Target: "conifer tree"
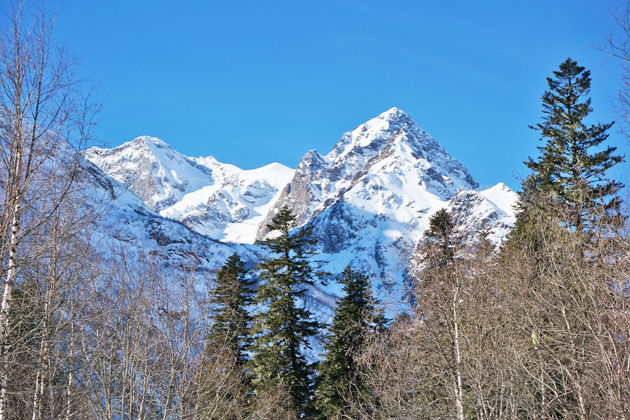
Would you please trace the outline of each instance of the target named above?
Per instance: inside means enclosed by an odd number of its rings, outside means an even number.
[[[591,99],[587,97],[590,91],[591,81],[590,72],[568,57],[551,78],[547,78],[548,89],[542,97],[543,109],[543,121],[532,128],[540,132],[541,138],[545,143],[540,149],[541,153],[538,159],[530,159],[524,163],[533,173],[524,181],[521,202],[522,211],[521,220],[527,215],[528,207],[535,202],[541,203],[547,202],[551,199],[568,212],[569,223],[578,231],[587,231],[592,228],[597,217],[603,210],[605,217],[619,217],[620,199],[615,195],[623,185],[606,177],[606,171],[623,160],[621,156],[614,154],[617,148],[610,146],[601,149],[613,123],[601,123],[590,125],[585,122],[586,117],[592,112]]]
[[[514,284],[519,300],[531,302],[525,308],[534,351],[524,365],[528,371],[537,370],[539,378],[527,386],[539,412],[546,411],[546,418],[568,418],[566,410],[583,409],[582,385],[573,388],[571,383],[580,377],[574,368],[584,355],[584,349],[593,345],[588,331],[580,328],[581,321],[568,320],[567,315],[573,312],[570,308],[581,300],[578,296],[586,296],[581,286],[591,290],[597,286],[574,281],[580,276],[562,271],[587,255],[589,260],[595,258],[596,252],[585,253],[585,246],[597,236],[597,230],[610,223],[622,222],[618,192],[623,185],[607,177],[607,171],[624,159],[615,154],[616,148],[604,145],[613,123],[586,124],[586,119],[592,111],[589,95],[591,84],[590,72],[568,57],[547,81],[548,89],[542,97],[543,109],[542,122],[531,128],[539,132],[544,143],[540,148],[540,157],[523,162],[532,171],[523,183],[516,224],[502,250],[500,263],[505,266],[513,263],[515,254],[522,262],[525,282]],[[564,327],[571,330],[571,336],[564,335]],[[557,346],[541,345],[558,342]],[[565,353],[560,358],[555,352]],[[579,311],[581,320],[585,311]]]
[[[324,361],[320,364],[318,382],[315,395],[317,409],[327,418],[341,418],[347,409],[349,400],[353,399],[355,393],[364,393],[368,391],[362,381],[356,361],[356,356],[362,351],[370,333],[374,333],[384,328],[385,318],[375,310],[376,301],[371,295],[369,278],[365,275],[352,269],[348,265],[342,273],[340,282],[343,286],[343,296],[338,303],[328,337],[324,347],[326,352]]]
[[[454,261],[457,248],[459,244],[459,240],[456,233],[455,225],[450,214],[444,209],[439,209],[430,219],[429,229],[425,233],[423,256],[423,261],[425,264],[425,270],[440,269],[445,268]]]
[[[251,343],[251,318],[246,307],[251,304],[254,285],[240,257],[236,253],[231,255],[217,273],[215,282],[209,297],[212,313],[210,317],[211,326],[206,338],[207,344],[199,391],[200,410],[207,419],[222,418],[243,418],[251,392],[251,381],[246,369],[246,354]]]
[[[311,227],[300,228],[292,232],[295,225],[296,218],[290,209],[286,206],[281,209],[268,226],[269,231],[280,235],[258,242],[273,255],[265,259],[258,266],[261,282],[255,302],[263,309],[254,317],[254,331],[256,335],[252,348],[253,352],[252,367],[255,395],[259,404],[264,404],[263,400],[282,393],[288,395],[277,412],[291,412],[301,416],[308,414],[312,394],[314,370],[313,364],[308,362],[304,353],[305,349],[310,348],[309,340],[318,333],[319,323],[314,320],[311,313],[304,305],[304,298],[308,286],[315,283],[314,272],[310,259],[315,241],[311,237]]]
[[[217,274],[215,284],[210,293],[210,301],[213,312],[211,316],[212,327],[207,337],[209,354],[228,354],[238,365],[243,366],[246,360],[246,351],[251,343],[250,328],[251,319],[246,307],[252,302],[253,288],[253,281],[249,279],[243,261],[236,253],[230,256]]]

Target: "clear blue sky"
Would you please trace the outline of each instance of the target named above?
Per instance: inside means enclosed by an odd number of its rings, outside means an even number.
[[[539,144],[537,134],[526,127],[540,120],[540,98],[546,86],[545,79],[568,55],[592,70],[594,119],[604,121],[615,120],[614,101],[621,74],[619,63],[596,48],[605,44],[606,36],[616,30],[610,11],[624,2],[610,0],[450,1],[356,0],[174,1],[154,0],[64,0],[50,6],[57,16],[58,37],[78,56],[81,66],[78,73],[93,80],[104,106],[97,132],[101,142],[114,146],[143,134],[158,136],[186,155],[209,155],[248,169],[276,161],[294,167],[305,152],[314,148],[327,154],[342,133],[395,105],[405,110],[454,156],[463,162],[482,185],[503,181],[516,188],[525,172],[521,163]],[[617,134],[610,139],[629,154],[627,142]]]

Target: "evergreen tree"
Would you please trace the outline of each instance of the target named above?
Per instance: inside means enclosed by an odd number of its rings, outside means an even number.
[[[304,350],[310,348],[308,340],[318,333],[319,323],[313,320],[311,312],[305,308],[303,299],[308,285],[314,285],[314,271],[308,258],[313,255],[312,248],[316,241],[311,238],[311,228],[301,228],[291,232],[295,225],[295,217],[289,208],[285,205],[267,226],[270,232],[278,232],[279,236],[258,242],[274,255],[262,261],[259,265],[261,283],[259,287],[256,302],[263,309],[254,317],[254,331],[256,335],[252,348],[253,352],[252,367],[255,393],[260,405],[265,404],[264,400],[283,393],[288,397],[281,402],[283,412],[294,412],[299,416],[308,414],[313,385],[314,366],[305,359]]]
[[[459,245],[459,239],[451,215],[444,209],[439,209],[430,219],[429,229],[425,233],[423,248],[423,261],[425,265],[425,270],[440,269],[447,267],[454,261],[456,252]]]
[[[603,211],[608,221],[610,217],[619,218],[620,199],[615,195],[623,185],[606,177],[607,170],[622,161],[622,157],[614,154],[616,149],[610,146],[600,150],[613,123],[587,125],[584,120],[592,112],[591,99],[586,97],[589,93],[591,83],[590,72],[568,57],[547,81],[549,89],[542,97],[543,107],[543,121],[532,128],[539,131],[545,143],[540,149],[541,153],[537,160],[530,159],[524,163],[533,173],[524,181],[521,201],[522,213],[520,220],[526,219],[529,206],[535,203],[541,204],[552,200],[567,212],[570,225],[578,231],[589,231]]]
[[[451,216],[446,209],[439,209],[429,220],[429,227],[424,233],[424,238],[420,243],[416,251],[419,256],[419,260],[422,266],[421,270],[416,276],[412,302],[416,310],[421,310],[418,305],[423,305],[420,301],[427,292],[433,285],[434,279],[447,277],[455,261],[455,256],[461,245],[461,236],[457,231],[455,224]]]
[[[585,120],[592,111],[589,95],[591,82],[590,72],[568,57],[547,81],[548,89],[543,95],[543,119],[533,129],[539,132],[544,143],[540,148],[540,157],[523,162],[532,171],[523,183],[516,224],[502,250],[500,257],[500,265],[507,266],[513,263],[516,254],[524,267],[523,283],[514,284],[519,298],[536,304],[527,306],[527,321],[531,330],[532,358],[524,363],[527,370],[539,369],[540,379],[528,385],[527,393],[534,396],[537,411],[546,413],[546,418],[567,418],[567,411],[580,405],[580,390],[576,393],[571,384],[572,380],[564,363],[573,363],[584,355],[583,349],[592,346],[588,331],[579,329],[580,321],[570,323],[571,336],[567,337],[562,329],[569,326],[567,319],[568,308],[580,301],[576,296],[586,296],[572,288],[585,285],[573,281],[576,275],[562,271],[573,265],[572,258],[586,256],[585,246],[602,226],[623,221],[620,211],[620,200],[617,194],[622,185],[607,178],[606,172],[624,159],[615,154],[616,148],[604,145],[613,123],[586,124]],[[556,351],[566,352],[559,358]],[[595,253],[589,252],[589,259],[594,258]],[[574,343],[574,337],[579,337],[579,344]],[[540,345],[557,342],[561,345]],[[541,303],[540,295],[546,297]],[[568,251],[572,246],[576,252]],[[553,404],[546,402],[555,399]]]
[[[460,245],[461,239],[456,230],[455,225],[450,214],[444,208],[439,210],[429,218],[429,227],[424,233],[424,238],[418,245],[415,251],[418,257],[414,257],[414,262],[421,264],[421,271],[413,274],[412,281],[412,287],[407,298],[412,306],[416,306],[419,295],[431,282],[432,277],[442,269],[448,269],[448,267],[455,259],[455,255],[457,250]]]
[[[326,351],[325,359],[320,365],[317,389],[315,395],[317,408],[327,418],[341,418],[347,409],[348,399],[353,397],[357,393],[366,393],[367,389],[361,381],[355,356],[363,349],[369,334],[383,329],[385,321],[383,316],[376,312],[375,301],[371,295],[369,278],[360,272],[353,271],[349,266],[343,271],[340,282],[343,286],[344,296],[339,300],[330,330],[324,347]]]
[[[246,307],[251,304],[254,285],[241,259],[237,254],[232,254],[217,273],[215,283],[210,293],[211,315],[211,328],[206,337],[207,343],[203,374],[200,380],[200,409],[208,419],[216,418],[216,407],[221,407],[221,418],[243,418],[251,391],[250,379],[246,369],[246,354],[251,343],[251,318]]]
[[[209,354],[228,354],[241,368],[246,360],[246,352],[251,342],[250,327],[251,319],[246,308],[252,302],[253,282],[247,275],[247,271],[241,258],[235,253],[228,258],[226,262],[217,273],[215,284],[210,293],[210,301],[213,312],[211,316],[212,328],[207,337]]]

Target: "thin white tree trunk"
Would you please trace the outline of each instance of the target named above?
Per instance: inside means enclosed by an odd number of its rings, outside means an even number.
[[[20,200],[15,200],[13,209],[9,247],[9,253],[8,264],[5,287],[0,308],[0,332],[1,348],[0,348],[2,363],[0,376],[0,420],[5,420],[7,415],[7,402],[8,370],[8,354],[10,350],[10,344],[8,341],[8,336],[11,328],[10,321],[10,314],[13,295],[13,290],[17,273],[17,262],[16,264],[18,239],[20,224],[19,211],[20,213]]]
[[[14,172],[9,174],[6,192],[7,205],[12,213],[7,214],[11,217],[8,262],[5,287],[0,308],[0,356],[1,360],[0,373],[0,420],[5,420],[7,416],[8,369],[10,344],[8,335],[11,329],[11,308],[14,288],[18,270],[17,263],[17,252],[21,224],[20,216],[24,187],[22,180],[23,162],[22,111],[22,86],[21,47],[20,32],[17,31],[11,47],[15,48],[17,58],[14,69],[15,74],[13,95],[14,95],[12,122],[12,136],[10,148],[10,156],[11,163],[8,170]],[[14,29],[17,24],[14,20]]]
[[[70,332],[69,355],[69,361],[70,367],[68,373],[67,385],[66,392],[66,399],[65,420],[71,420],[72,410],[72,388],[74,379],[73,375],[74,363],[74,348],[75,344],[74,342],[75,338],[74,325],[74,301],[71,293],[70,314]]]
[[[45,374],[46,368],[49,364],[49,340],[50,316],[51,300],[54,293],[54,275],[49,277],[52,279],[46,293],[46,300],[44,304],[44,316],[42,332],[42,341],[40,347],[40,351],[37,369],[36,378],[35,390],[33,398],[33,405],[32,420],[37,420],[41,418],[41,407],[45,390]]]
[[[455,359],[456,393],[456,399],[455,399],[457,415],[458,420],[465,420],[463,406],[463,390],[461,370],[461,357],[459,333],[459,323],[457,307],[458,303],[458,292],[456,289],[453,299],[452,307],[454,328],[454,338],[453,347]]]

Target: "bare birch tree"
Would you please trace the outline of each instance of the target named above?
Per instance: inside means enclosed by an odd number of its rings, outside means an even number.
[[[621,130],[626,137],[630,136],[630,34],[630,2],[626,0],[626,4],[613,12],[613,16],[617,24],[618,34],[608,36],[608,48],[606,48],[613,56],[621,60],[622,70],[621,81],[621,85],[618,90],[618,110],[622,119]]]
[[[33,240],[39,231],[57,212],[71,190],[79,159],[77,146],[84,143],[90,136],[92,108],[79,98],[72,72],[72,63],[62,50],[54,46],[51,23],[43,16],[26,13],[21,1],[14,3],[10,21],[3,24],[0,36],[0,199],[0,253],[4,262],[2,271],[3,287],[0,311],[0,420],[7,418],[8,376],[11,369],[12,352],[16,350],[12,342],[14,293],[24,267],[44,252],[48,243],[38,243]]]

